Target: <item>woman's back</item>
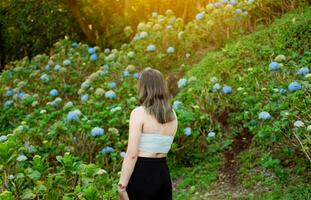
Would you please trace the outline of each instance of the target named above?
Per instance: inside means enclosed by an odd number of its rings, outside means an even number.
[[[142,136],[141,134],[140,147],[138,156],[145,157],[165,157],[170,147],[174,137],[177,131],[178,121],[176,115],[174,111],[175,119],[169,122],[163,124],[159,123],[155,117],[146,112],[144,105],[139,107],[143,120],[143,124],[141,130]]]

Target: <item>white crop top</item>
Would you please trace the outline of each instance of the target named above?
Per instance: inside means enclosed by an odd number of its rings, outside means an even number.
[[[160,134],[158,133],[142,133],[140,138],[139,149],[143,151],[155,153],[168,153],[168,152],[170,149],[173,142],[174,136]]]

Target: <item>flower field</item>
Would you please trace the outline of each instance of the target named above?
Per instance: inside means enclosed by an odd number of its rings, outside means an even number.
[[[235,0],[222,0],[207,5],[203,10],[199,10],[194,19],[186,23],[169,9],[163,14],[152,12],[148,21],[139,23],[136,29],[128,26],[123,31],[134,38],[119,49],[102,48],[74,41],[66,37],[55,44],[49,55],[43,54],[10,63],[0,75],[0,199],[117,199],[116,186],[127,143],[129,114],[137,105],[136,85],[140,70],[148,66],[160,69],[166,75],[173,73],[180,74],[169,86],[175,94],[171,102],[179,120],[179,127],[169,157],[173,180],[183,177],[183,181],[174,188],[175,199],[207,199],[203,193],[220,174],[225,173],[226,153],[234,148],[238,137],[249,138],[248,146],[234,155],[239,164],[230,166],[239,166],[239,171],[235,171],[236,180],[249,190],[259,187],[275,189],[274,200],[279,198],[283,191],[290,196],[286,199],[309,199],[311,192],[310,183],[310,149],[311,117],[310,112],[311,96],[311,36],[311,9],[303,1]],[[215,163],[205,165],[210,171],[198,171],[203,179],[183,176],[177,171],[181,168],[190,174],[189,169],[194,171],[204,165],[205,158]],[[256,20],[263,23],[295,8],[267,28],[257,26],[255,32],[246,36]],[[255,199],[261,195],[246,196]],[[261,193],[271,195],[268,190]],[[274,14],[266,15],[272,9]],[[260,175],[268,172],[270,176]]]

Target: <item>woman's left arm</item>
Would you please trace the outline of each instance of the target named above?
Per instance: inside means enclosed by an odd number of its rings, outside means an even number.
[[[141,133],[141,129],[143,124],[142,115],[140,112],[139,108],[135,108],[131,113],[130,115],[129,126],[129,136],[127,149],[122,165],[121,174],[119,182],[120,183],[124,186],[127,186],[130,178],[134,169],[137,160],[138,154],[138,147]]]

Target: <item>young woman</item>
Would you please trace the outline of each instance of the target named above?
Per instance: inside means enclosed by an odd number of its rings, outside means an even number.
[[[166,156],[170,148],[177,130],[177,117],[175,112],[170,105],[170,95],[165,81],[161,72],[155,69],[148,67],[141,72],[138,83],[138,90],[140,106],[135,108],[130,114],[129,127],[129,136],[127,150],[123,161],[120,179],[118,185],[118,189],[120,200],[172,200],[172,185],[168,165],[167,167]]]

